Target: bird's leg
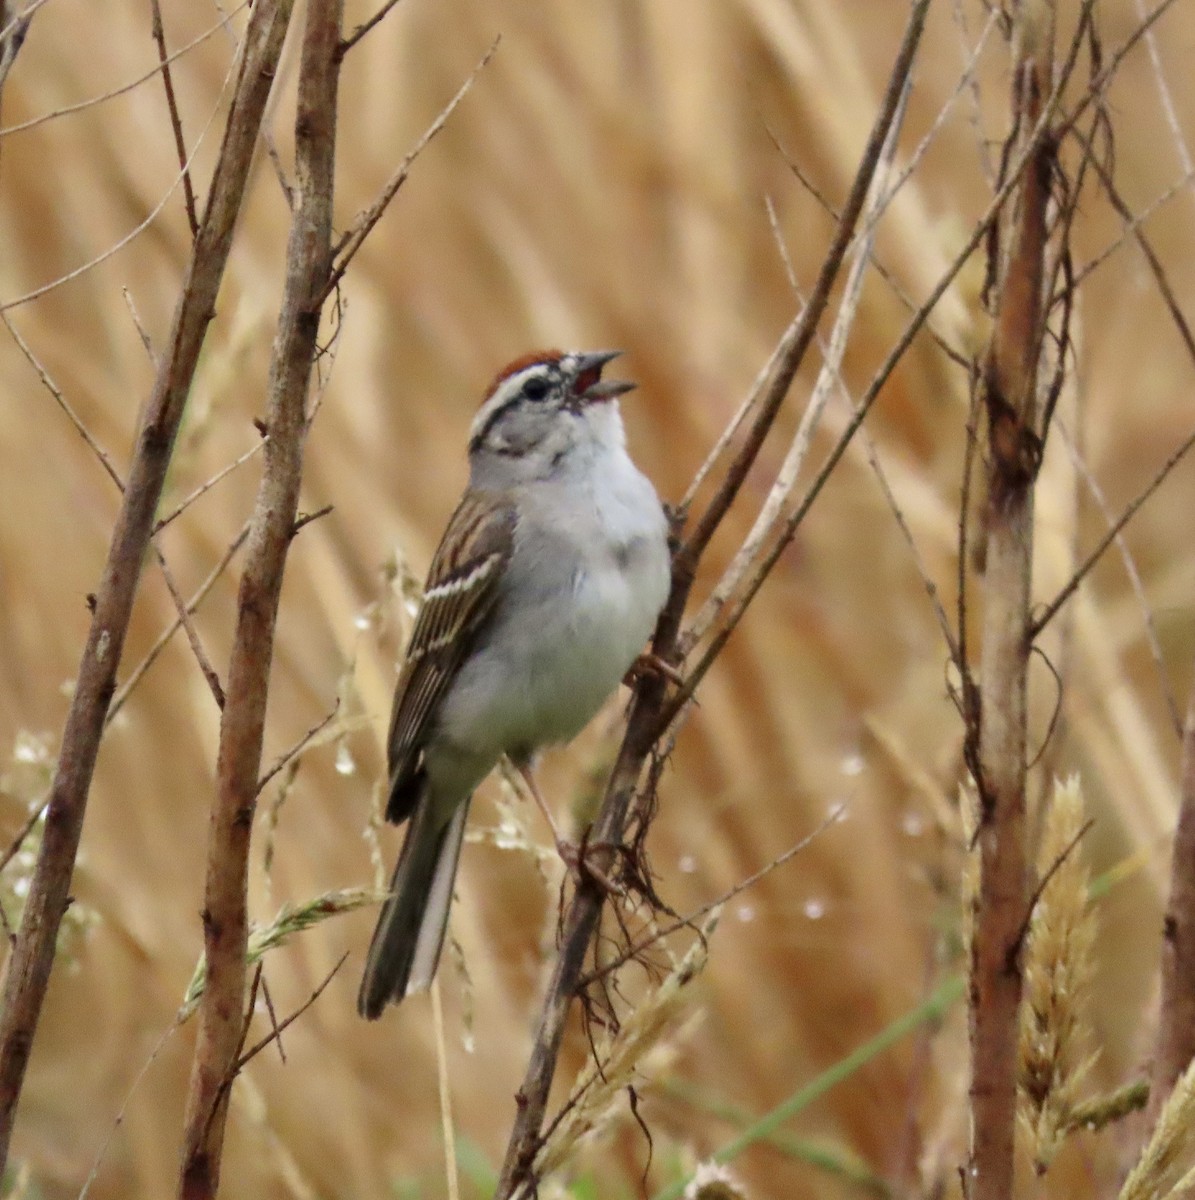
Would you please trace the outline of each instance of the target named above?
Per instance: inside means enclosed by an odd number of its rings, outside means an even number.
[[[625,673],[623,682],[628,686],[633,686],[636,681],[643,676],[653,674],[662,677],[676,686],[682,686],[686,679],[679,669],[652,652],[644,652],[637,656]]]
[[[557,850],[563,860],[568,861],[568,856],[564,850],[570,846],[562,837],[556,822],[550,809],[540,791],[529,760],[522,760],[513,762],[531,795],[544,817],[552,833]]]
[[[583,842],[580,847],[563,838],[550,809],[539,789],[530,762],[525,760],[513,762],[550,828],[558,855],[578,881],[583,873],[593,878],[608,892],[614,893],[618,890],[603,870],[590,860],[590,852],[600,847]]]

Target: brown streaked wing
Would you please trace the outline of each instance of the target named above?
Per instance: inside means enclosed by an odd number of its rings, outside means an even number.
[[[467,493],[450,520],[429,570],[423,599],[396,687],[388,740],[391,794],[396,795],[417,770],[420,751],[434,710],[497,597],[497,586],[512,550],[516,513],[507,495],[499,493]],[[401,820],[405,812],[387,813],[391,820]]]

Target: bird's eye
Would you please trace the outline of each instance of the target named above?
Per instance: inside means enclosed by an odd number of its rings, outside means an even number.
[[[534,377],[526,382],[523,389],[523,393],[528,399],[535,400],[541,400],[547,395],[549,388],[548,382],[543,377]]]

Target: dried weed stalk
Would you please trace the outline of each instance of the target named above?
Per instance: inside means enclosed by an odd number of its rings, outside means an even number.
[[[979,824],[975,835],[980,867],[971,941],[971,1161],[965,1175],[970,1200],[1007,1200],[1012,1195],[1022,944],[1028,897],[1026,851],[1027,690],[1033,535],[1033,494],[1049,414],[1038,411],[1048,314],[1049,201],[1056,164],[1054,138],[1046,132],[1054,93],[1054,15],[1051,3],[1016,7],[1010,31],[1013,37],[1012,132],[1005,146],[1005,179],[1015,183],[989,241],[989,276],[994,329],[976,375],[977,403],[986,416],[982,648],[978,686],[965,672],[963,684],[967,763],[979,797]],[[1007,172],[1011,161],[1024,164],[1017,173]]]

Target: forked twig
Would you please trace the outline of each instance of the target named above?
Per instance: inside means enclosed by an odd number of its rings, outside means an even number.
[[[128,676],[114,697],[107,714],[105,728],[112,723],[136,687],[184,622],[181,613],[173,623],[164,630],[138,665]],[[193,615],[215,584],[224,573],[247,538],[250,524],[246,522],[226,548],[224,553],[184,606],[187,616]]]

